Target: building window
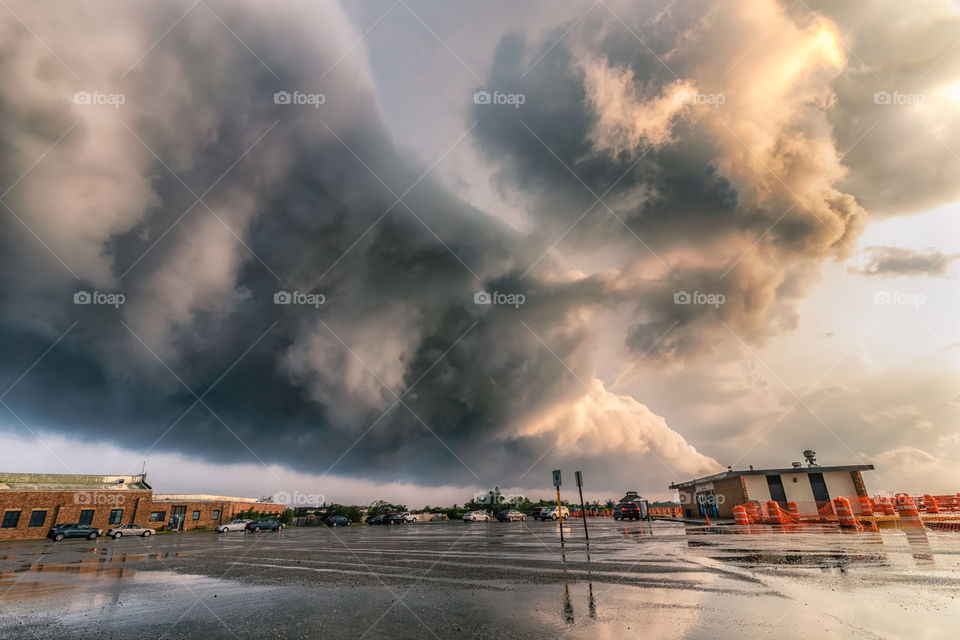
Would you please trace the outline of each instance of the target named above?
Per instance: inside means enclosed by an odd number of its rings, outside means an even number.
[[[29,527],[41,527],[44,525],[46,514],[46,510],[35,510],[31,512],[31,517],[29,523]]]
[[[109,524],[120,524],[122,521],[123,509],[111,509]]]
[[[200,511],[198,510],[194,510],[192,516],[193,521],[198,521],[200,518]]]
[[[163,522],[165,519],[165,511],[153,511],[150,515],[149,522]]]
[[[213,510],[212,513],[212,520],[216,520],[215,521],[220,519],[220,510]]]
[[[21,511],[17,510],[15,511],[5,511],[2,522],[2,528],[15,528],[18,524]]]
[[[79,524],[84,524],[88,525],[92,524],[93,519],[94,515],[94,510],[81,510],[79,520]]]

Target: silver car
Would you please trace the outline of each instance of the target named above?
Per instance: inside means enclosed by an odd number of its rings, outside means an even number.
[[[107,535],[116,539],[118,539],[124,536],[138,536],[147,537],[157,532],[154,529],[145,527],[135,524],[126,524],[115,527],[109,529]]]
[[[246,519],[237,519],[224,524],[219,525],[214,529],[218,533],[224,533],[232,531],[238,531],[243,532],[247,524],[253,520]]]

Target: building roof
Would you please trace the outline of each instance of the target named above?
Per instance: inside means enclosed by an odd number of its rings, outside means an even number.
[[[631,491],[627,491],[626,495],[617,502],[621,503],[632,502],[638,500],[644,500],[644,498],[639,495],[637,491]]]
[[[145,474],[127,475],[103,475],[57,474],[5,473],[0,473],[0,491],[69,491],[73,490],[86,491],[121,491],[152,490],[145,480]]]
[[[670,489],[688,488],[695,483],[699,484],[750,475],[773,475],[807,473],[840,472],[874,470],[874,464],[861,464],[859,465],[822,466],[791,467],[789,468],[771,469],[729,470],[709,476],[698,478],[669,485]]]
[[[153,499],[154,502],[232,502],[256,504],[274,504],[268,501],[262,501],[255,498],[222,496],[206,494],[154,494]]]

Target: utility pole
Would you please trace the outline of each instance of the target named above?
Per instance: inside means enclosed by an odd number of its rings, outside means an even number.
[[[589,538],[587,523],[586,519],[587,515],[584,504],[582,490],[582,474],[579,470],[575,472],[576,483],[578,488],[580,501],[581,511],[585,533],[585,538],[588,542]]]

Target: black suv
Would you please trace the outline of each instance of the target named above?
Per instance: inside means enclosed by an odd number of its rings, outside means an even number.
[[[381,524],[390,525],[401,524],[405,524],[406,521],[401,513],[390,513],[385,516]]]
[[[629,502],[627,503],[620,503],[615,506],[614,513],[614,520],[641,520],[641,515],[639,507],[635,503]]]

